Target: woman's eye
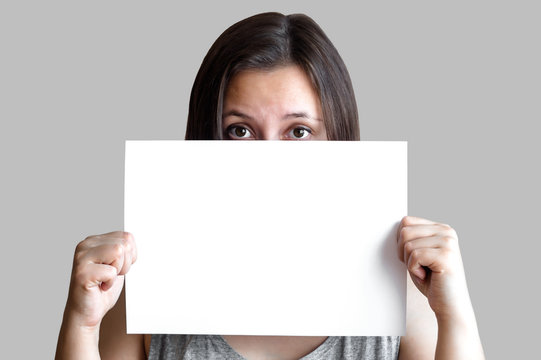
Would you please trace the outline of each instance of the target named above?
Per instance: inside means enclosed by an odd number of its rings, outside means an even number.
[[[297,139],[301,139],[305,138],[309,135],[311,134],[311,130],[301,127],[296,127],[298,128],[294,128],[291,132],[293,138]]]
[[[247,128],[239,126],[231,126],[228,131],[228,134],[235,138],[243,138],[250,137],[251,135],[250,131]]]

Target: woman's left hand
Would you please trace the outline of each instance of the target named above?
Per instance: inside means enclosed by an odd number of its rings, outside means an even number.
[[[398,256],[406,265],[413,281],[416,286],[427,298],[430,306],[438,319],[459,318],[471,307],[456,231],[448,225],[434,222],[426,219],[406,215],[399,224],[397,237],[398,245]]]

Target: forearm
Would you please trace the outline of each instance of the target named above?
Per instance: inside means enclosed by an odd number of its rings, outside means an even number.
[[[68,316],[65,315],[63,321],[60,331],[57,346],[55,359],[58,360],[70,359],[93,360],[98,360],[100,357],[98,346],[99,336],[99,328],[91,328],[80,326],[72,319]]]
[[[479,335],[473,310],[471,309],[465,316],[459,317],[438,318],[438,337],[435,358],[436,360],[475,359],[485,359],[484,353]]]

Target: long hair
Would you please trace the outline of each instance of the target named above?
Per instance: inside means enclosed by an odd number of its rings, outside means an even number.
[[[186,135],[185,140],[223,140],[222,117],[224,96],[229,83],[234,75],[244,70],[270,70],[277,67],[289,65],[298,65],[306,73],[319,97],[328,140],[360,140],[357,108],[354,93],[349,74],[344,63],[337,50],[319,26],[308,16],[301,14],[284,15],[276,12],[270,12],[252,16],[236,23],[223,32],[210,48],[202,63],[193,85],[190,98]]]

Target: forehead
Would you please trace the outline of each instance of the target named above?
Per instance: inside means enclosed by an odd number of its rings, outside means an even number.
[[[267,70],[250,70],[242,71],[235,75],[231,80],[226,91],[224,101],[224,107],[233,106],[270,106],[280,104],[287,107],[301,105],[315,108],[319,111],[319,98],[309,78],[299,66],[291,65]]]

